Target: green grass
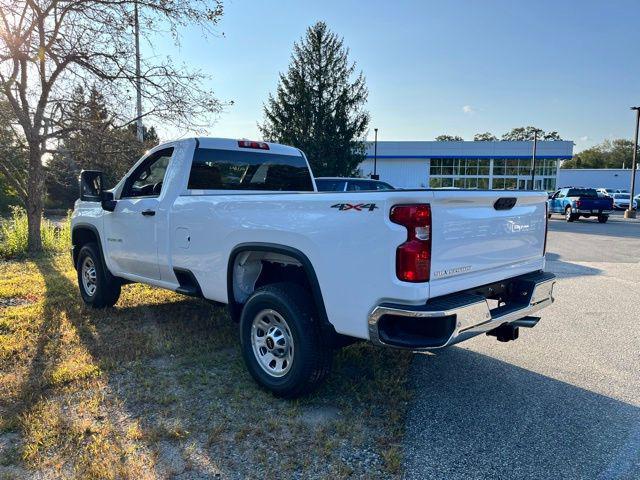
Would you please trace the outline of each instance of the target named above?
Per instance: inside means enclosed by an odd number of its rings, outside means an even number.
[[[11,207],[11,216],[7,219],[0,219],[0,258],[9,259],[23,258],[27,255],[28,239],[28,225],[27,216],[25,210],[19,207]],[[41,235],[44,253],[56,253],[68,251],[71,245],[70,236],[70,223],[68,219],[59,226],[46,219],[42,219]]]
[[[345,348],[337,355],[330,380],[312,396],[294,401],[279,400],[257,387],[246,371],[238,348],[237,327],[223,310],[205,302],[141,285],[126,285],[117,307],[97,312],[84,307],[77,291],[75,273],[67,254],[29,260],[0,262],[0,298],[23,299],[17,306],[0,308],[0,436],[17,437],[10,448],[0,451],[0,478],[22,472],[27,479],[39,471],[44,477],[93,479],[164,478],[182,471],[236,478],[289,478],[296,472],[303,478],[395,478],[401,474],[401,441],[409,393],[406,382],[410,353],[381,349],[362,343]],[[372,464],[360,461],[364,451]]]

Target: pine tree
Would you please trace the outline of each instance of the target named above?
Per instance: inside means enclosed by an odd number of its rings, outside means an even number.
[[[343,40],[329,30],[324,22],[319,22],[307,29],[305,37],[295,44],[290,65],[286,74],[281,74],[275,96],[270,95],[264,109],[264,121],[259,127],[265,139],[298,147],[306,153],[315,176],[352,175],[364,158],[364,138],[369,122],[369,113],[363,108],[369,95],[362,72],[356,72],[356,64],[348,61],[349,50],[343,45]]]
[[[103,171],[106,187],[112,187],[143,154],[146,150],[158,144],[158,137],[153,127],[144,130],[144,142],[140,143],[136,137],[135,123],[119,128],[115,127],[103,96],[96,88],[91,88],[88,94],[79,86],[74,93],[69,110],[66,115],[66,125],[72,132],[59,143],[57,151],[47,163],[45,182],[48,196],[47,202],[50,206],[70,208],[78,195],[77,179],[81,170],[86,169]]]

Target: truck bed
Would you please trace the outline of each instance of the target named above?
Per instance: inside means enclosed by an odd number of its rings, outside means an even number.
[[[174,237],[164,251],[169,258],[159,263],[190,270],[198,279],[205,297],[227,303],[227,261],[233,249],[240,244],[262,243],[288,246],[303,253],[314,267],[330,320],[337,332],[360,338],[368,338],[367,323],[353,320],[366,318],[375,305],[384,301],[422,304],[431,298],[543,269],[544,265],[545,211],[546,194],[537,192],[434,190],[350,192],[204,194],[179,195],[172,208],[170,231],[174,232]],[[424,283],[409,283],[397,280],[395,249],[407,239],[407,229],[390,221],[389,212],[394,205],[428,203],[432,210],[431,280]],[[501,198],[511,199],[516,203],[507,210],[496,210],[494,204]],[[188,249],[174,247],[183,240],[175,238],[175,232],[183,236],[188,232],[190,240]]]

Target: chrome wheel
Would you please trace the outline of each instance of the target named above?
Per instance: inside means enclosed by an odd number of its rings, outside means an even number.
[[[276,377],[282,377],[289,371],[293,363],[294,349],[293,337],[290,331],[288,324],[280,314],[274,310],[266,309],[259,312],[255,317],[252,323],[251,332],[251,340],[253,352],[261,368],[270,375]]]
[[[92,296],[95,294],[97,287],[97,275],[95,265],[93,259],[88,256],[83,259],[81,270],[82,280],[83,287],[85,292],[88,296]]]

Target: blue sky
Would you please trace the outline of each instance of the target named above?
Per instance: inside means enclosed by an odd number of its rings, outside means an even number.
[[[218,29],[221,34],[204,40],[197,29],[186,29],[179,48],[159,39],[154,45],[155,54],[168,54],[211,75],[210,85],[221,100],[234,100],[207,132],[212,136],[261,138],[256,125],[262,118],[262,106],[268,94],[276,89],[278,73],[287,70],[293,43],[303,35],[306,27],[321,19],[345,40],[351,58],[365,74],[370,94],[367,107],[371,115],[370,139],[378,126],[380,140],[430,140],[442,133],[457,134],[470,141],[474,133],[489,131],[498,136],[513,127],[533,124],[546,130],[556,130],[565,138],[576,142],[576,152],[608,138],[632,137],[634,118],[628,107],[640,103],[640,66],[637,0],[565,1],[352,1],[234,0],[225,2],[225,12]],[[163,136],[176,134],[167,130]]]

